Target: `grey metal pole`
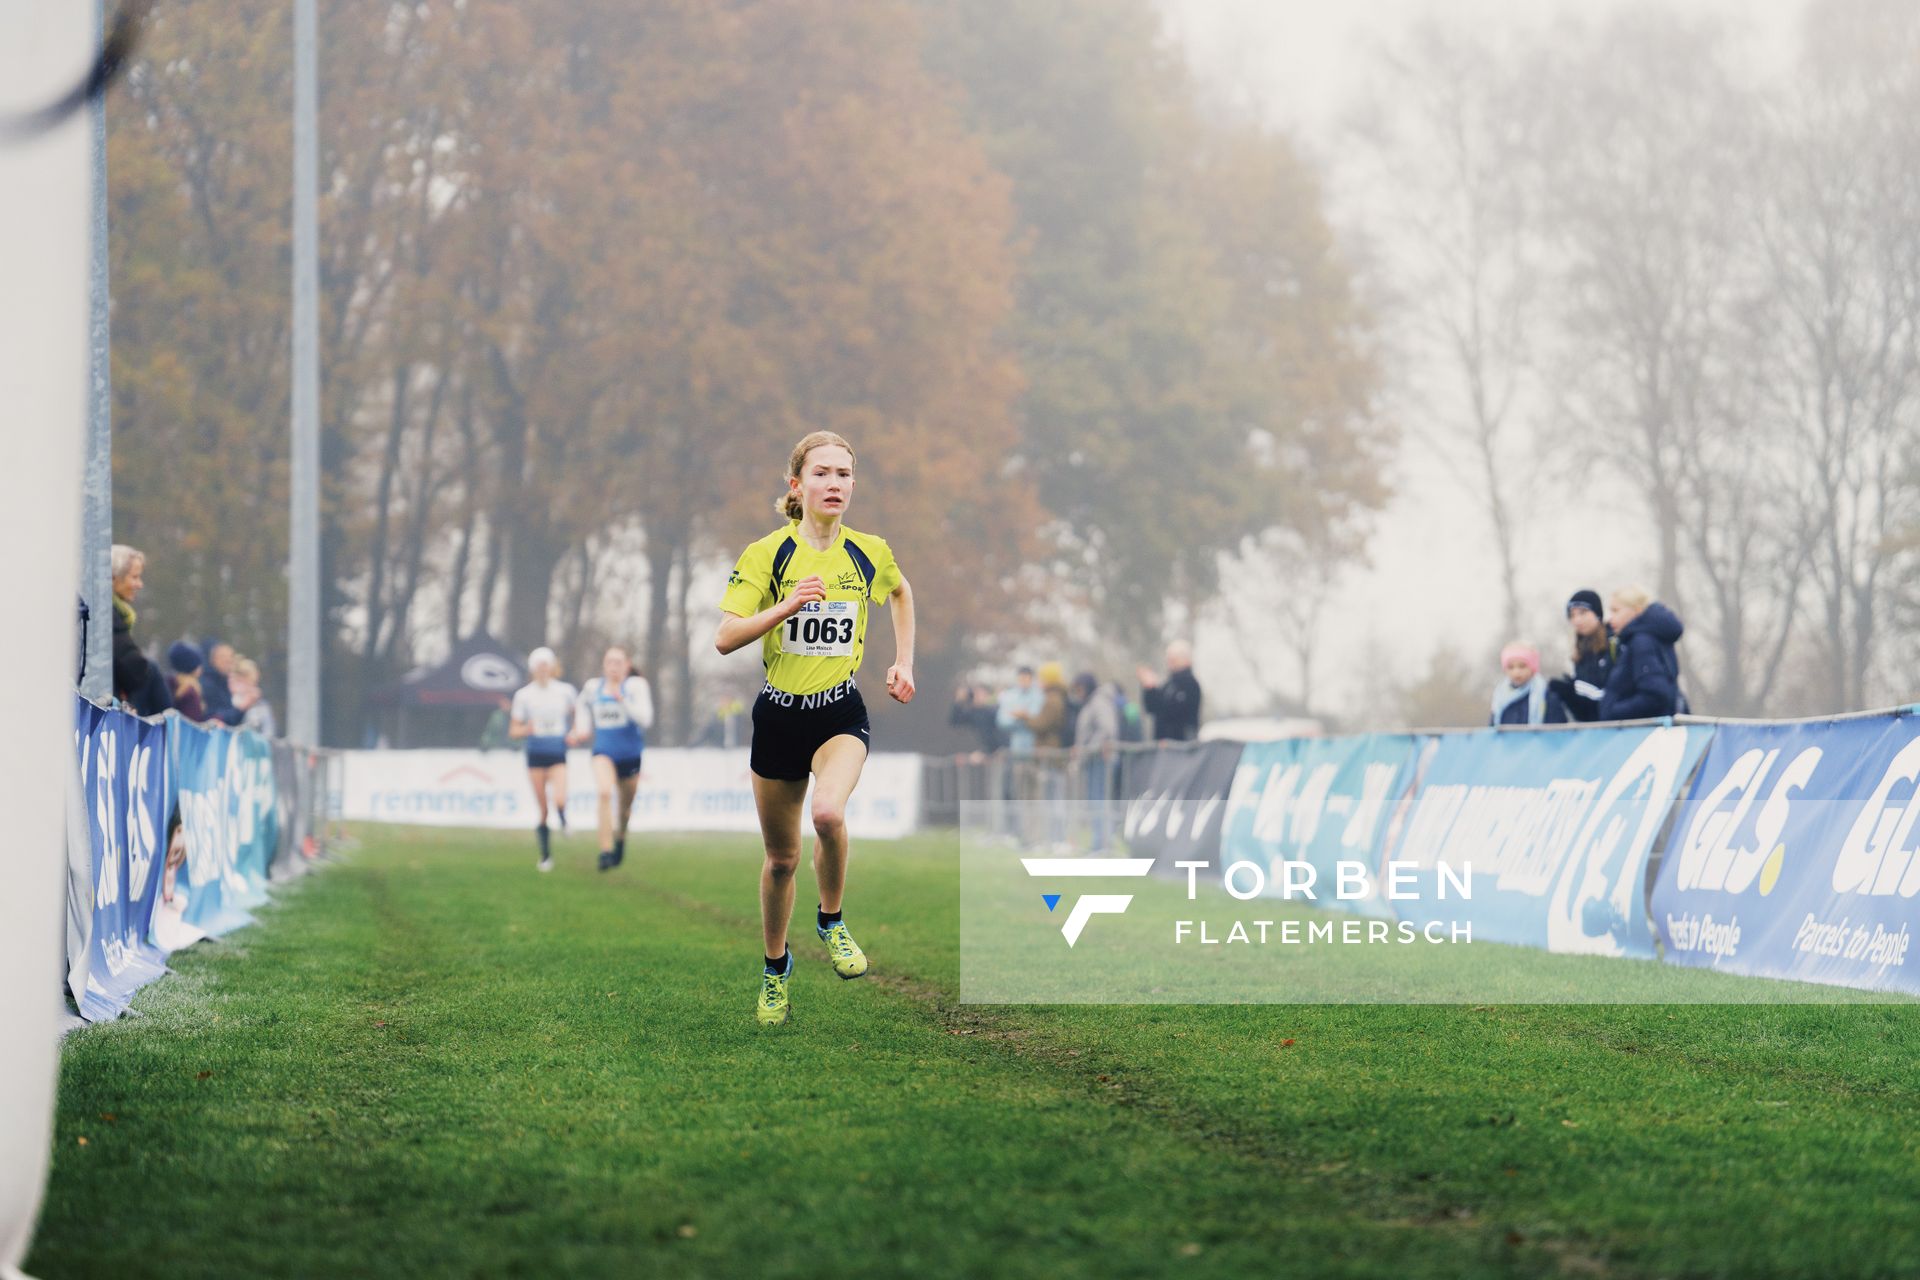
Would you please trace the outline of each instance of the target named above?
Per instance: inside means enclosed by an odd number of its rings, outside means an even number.
[[[320,744],[319,390],[317,216],[317,24],[314,0],[294,0],[294,61],[295,65],[292,336],[288,686],[288,737],[310,747]]]
[[[82,477],[82,516],[79,594],[90,614],[80,692],[93,701],[106,702],[113,694],[111,675],[113,610],[111,571],[112,507],[109,269],[105,96],[100,94],[90,104],[91,158],[89,396],[88,428]],[[96,51],[104,39],[103,2],[96,0],[93,9],[93,44]]]

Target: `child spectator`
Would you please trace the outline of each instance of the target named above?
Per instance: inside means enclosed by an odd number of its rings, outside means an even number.
[[[183,639],[172,645],[168,652],[168,663],[173,672],[171,689],[173,707],[185,718],[196,723],[204,722],[208,719],[202,696],[199,673],[205,662],[199,647]]]
[[[252,659],[241,656],[235,658],[229,682],[234,706],[241,714],[240,726],[270,739],[277,736],[277,721],[270,703],[265,699],[260,684],[260,673],[257,665]]]
[[[244,710],[234,697],[230,683],[239,657],[232,645],[214,638],[203,640],[205,663],[200,674],[201,694],[207,720],[235,726],[242,723]]]
[[[1504,647],[1499,657],[1506,677],[1495,689],[1492,696],[1490,724],[1494,726],[1566,723],[1568,718],[1565,707],[1539,672],[1539,652],[1530,645],[1514,642]]]

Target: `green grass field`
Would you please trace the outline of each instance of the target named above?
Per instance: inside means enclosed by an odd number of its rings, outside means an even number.
[[[757,853],[751,839],[637,839],[622,872],[596,875],[590,839],[565,844],[554,875],[533,872],[529,836],[376,828],[346,861],[285,891],[257,926],[175,957],[177,973],[139,994],[135,1017],[73,1034],[65,1048],[53,1174],[29,1270],[40,1276],[450,1275],[1460,1276],[1911,1276],[1920,1263],[1920,1009],[1908,1006],[1364,1006],[988,1007],[958,1004],[956,838],[857,846],[848,920],[875,964],[867,980],[838,982],[808,928],[795,936],[794,1022],[770,1033],[754,1026]]]

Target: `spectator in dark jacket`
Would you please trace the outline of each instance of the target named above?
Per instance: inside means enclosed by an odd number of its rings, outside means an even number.
[[[111,547],[111,568],[114,598],[112,675],[114,694],[137,714],[147,716],[158,715],[171,705],[167,682],[161,670],[144,655],[131,635],[137,617],[133,602],[143,588],[144,554],[131,546],[116,544]]]
[[[972,733],[977,737],[979,752],[989,754],[1005,745],[997,723],[998,709],[993,692],[984,685],[962,685],[956,692],[949,716],[949,725]]]
[[[184,640],[175,643],[168,649],[168,664],[173,671],[172,684],[173,707],[185,718],[198,723],[208,719],[202,695],[199,673],[204,664],[204,658],[198,647]]]
[[[1547,681],[1539,673],[1540,654],[1532,646],[1516,642],[1508,645],[1501,651],[1500,660],[1506,679],[1497,685],[1492,695],[1490,725],[1530,725],[1566,723],[1568,719],[1566,709]]]
[[[1137,671],[1142,690],[1143,709],[1154,718],[1154,734],[1158,739],[1185,741],[1196,739],[1201,716],[1202,696],[1200,685],[1191,669],[1192,651],[1188,641],[1174,641],[1166,650],[1167,675],[1163,680],[1143,665]]]
[[[1600,596],[1589,588],[1574,592],[1566,606],[1568,620],[1574,634],[1573,671],[1555,679],[1549,683],[1574,721],[1591,722],[1599,719],[1599,703],[1619,654],[1619,645],[1611,627],[1603,620]]]
[[[1599,721],[1646,719],[1687,713],[1687,703],[1679,688],[1680,665],[1675,647],[1684,632],[1683,623],[1672,611],[1639,588],[1626,588],[1616,591],[1609,602],[1609,613],[1619,644],[1619,655],[1613,666],[1598,709]]]
[[[208,719],[232,726],[238,726],[244,718],[244,708],[238,706],[232,692],[231,681],[237,656],[232,646],[220,640],[209,638],[204,645],[206,660],[200,676],[202,698]]]

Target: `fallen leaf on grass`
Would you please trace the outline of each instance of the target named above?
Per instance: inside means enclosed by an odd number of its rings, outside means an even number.
[[[105,1112],[101,1112],[98,1117],[103,1121],[109,1124],[113,1124],[117,1122],[117,1117],[115,1113]]]
[[[1563,1119],[1561,1123],[1564,1127],[1571,1128],[1579,1128],[1581,1123],[1570,1120]]]
[[[214,1073],[210,1070],[204,1070],[197,1073],[196,1079],[201,1080],[209,1079]]]
[[[1185,1257],[1196,1257],[1202,1252],[1203,1246],[1197,1242],[1189,1242],[1182,1245],[1178,1253]]]
[[[376,1028],[384,1028],[389,1024],[384,1020],[376,1020],[371,1024]]]
[[[1281,1047],[1290,1047],[1294,1046],[1296,1042],[1295,1039],[1288,1038],[1281,1041]]]
[[[679,1226],[676,1233],[683,1239],[693,1239],[697,1234],[697,1229],[692,1223],[686,1223]]]
[[[81,1135],[76,1138],[78,1146],[85,1146],[89,1145],[88,1137]]]
[[[1525,1237],[1520,1233],[1516,1231],[1509,1231],[1505,1237],[1505,1242],[1510,1246],[1518,1246],[1524,1243]]]

